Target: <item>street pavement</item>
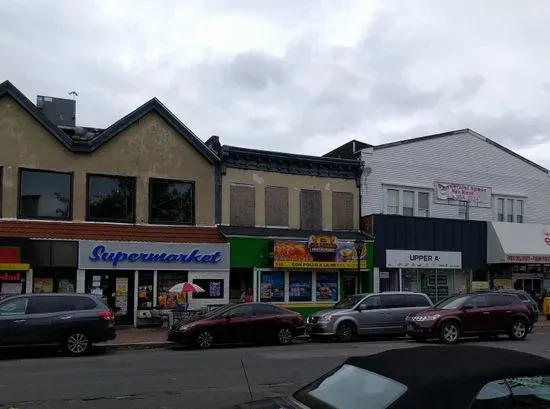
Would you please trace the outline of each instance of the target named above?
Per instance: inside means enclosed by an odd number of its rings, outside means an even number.
[[[404,339],[394,341],[374,340],[342,344],[327,342],[303,342],[288,346],[219,348],[203,351],[179,349],[127,350],[111,351],[93,356],[78,358],[65,358],[34,353],[14,356],[10,354],[0,360],[0,409],[71,409],[75,408],[96,409],[214,409],[253,399],[290,393],[340,363],[348,356],[370,354],[397,348],[413,348],[421,344]],[[524,342],[513,342],[504,337],[492,342],[464,341],[475,345],[489,345],[529,352],[550,358],[550,331],[541,329],[532,334]]]

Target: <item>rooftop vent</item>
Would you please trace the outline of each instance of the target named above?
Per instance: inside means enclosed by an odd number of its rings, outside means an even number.
[[[61,128],[74,128],[76,120],[76,101],[72,99],[65,99],[39,95],[37,98],[37,108],[42,111],[53,124]]]

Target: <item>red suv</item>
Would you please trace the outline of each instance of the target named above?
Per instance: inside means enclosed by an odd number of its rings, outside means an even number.
[[[463,294],[449,297],[439,302],[430,308],[408,316],[405,323],[407,334],[415,340],[438,338],[444,343],[449,344],[457,343],[461,336],[486,336],[502,334],[508,334],[512,340],[522,340],[526,337],[530,324],[530,312],[527,306],[514,294],[498,293],[488,293]]]

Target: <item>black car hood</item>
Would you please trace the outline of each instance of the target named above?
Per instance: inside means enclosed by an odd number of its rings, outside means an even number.
[[[228,407],[224,407],[223,409],[303,409],[305,406],[297,406],[291,399],[282,397],[278,397],[276,398],[267,398],[244,403]]]

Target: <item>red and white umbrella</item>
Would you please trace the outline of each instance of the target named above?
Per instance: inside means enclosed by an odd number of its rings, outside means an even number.
[[[200,293],[205,292],[205,290],[199,286],[193,283],[187,282],[183,282],[175,285],[169,289],[169,292],[172,293],[184,294],[189,293]]]

